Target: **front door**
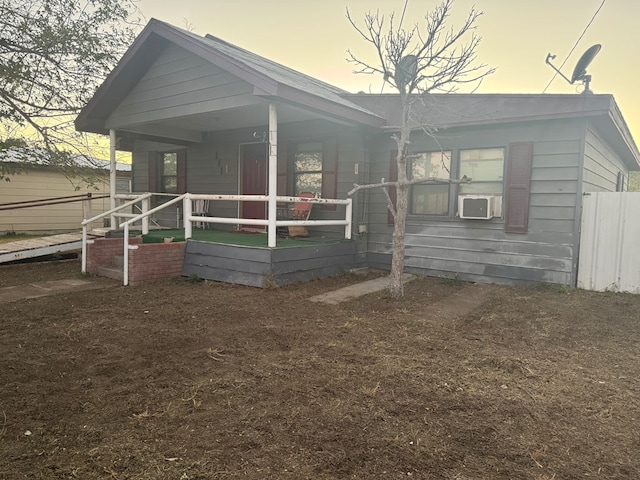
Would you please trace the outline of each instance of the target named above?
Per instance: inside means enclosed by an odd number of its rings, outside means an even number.
[[[266,152],[267,144],[263,143],[251,144],[241,145],[240,149],[241,167],[241,178],[240,183],[242,195],[263,195],[267,194],[267,159]],[[266,202],[254,202],[246,201],[241,203],[241,207],[240,212],[241,218],[256,219],[266,219]],[[264,231],[266,227],[245,225],[240,227],[243,229],[249,229],[253,230]]]

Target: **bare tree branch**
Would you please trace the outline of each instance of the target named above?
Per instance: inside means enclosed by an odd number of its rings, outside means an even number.
[[[408,186],[420,184],[468,184],[473,180],[465,175],[459,179],[445,179],[433,177],[428,177],[416,179],[412,179],[405,182]],[[379,188],[397,187],[399,182],[393,181],[385,181],[382,179],[381,183],[361,185],[354,183],[354,188],[347,192],[347,196],[351,196],[361,190],[365,190]]]
[[[32,149],[43,162],[56,166],[67,164],[69,150],[80,151],[89,159],[94,153],[87,145],[86,135],[75,132],[70,122],[92,96],[102,80],[114,67],[141,27],[135,0],[0,0],[0,105],[0,156],[5,149],[22,146],[25,152]]]
[[[418,117],[414,108],[419,101],[426,107],[425,100],[429,92],[438,91],[452,92],[461,84],[478,84],[495,70],[483,64],[478,64],[476,52],[481,40],[475,33],[476,23],[483,13],[472,7],[459,29],[445,28],[455,0],[442,0],[441,4],[425,16],[425,25],[422,30],[417,24],[408,29],[395,28],[393,15],[389,16],[388,22],[379,12],[365,14],[363,27],[358,26],[347,8],[347,19],[363,39],[374,47],[378,56],[378,64],[373,65],[362,60],[349,50],[347,60],[355,65],[357,73],[382,74],[384,81],[398,90],[402,111],[401,123],[391,137],[397,147],[396,161],[398,176],[396,181],[382,181],[376,184],[362,185],[355,184],[353,189],[348,192],[349,197],[361,190],[382,189],[387,199],[388,207],[395,220],[392,240],[393,250],[390,289],[392,296],[400,297],[403,291],[402,276],[404,265],[404,240],[410,187],[419,184],[452,184],[469,183],[472,179],[465,177],[458,180],[432,177],[409,179],[407,170],[411,157],[410,148],[411,129],[418,129],[438,142],[436,138],[437,126],[429,124]],[[396,198],[395,207],[389,194],[388,188],[396,188]]]

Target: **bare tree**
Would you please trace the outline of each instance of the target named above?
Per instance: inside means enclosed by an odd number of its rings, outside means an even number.
[[[393,247],[392,265],[390,275],[390,292],[393,297],[403,296],[404,245],[410,185],[421,183],[435,183],[444,181],[436,178],[409,179],[407,172],[412,124],[428,135],[434,134],[432,127],[416,120],[413,114],[416,103],[425,101],[426,95],[433,92],[454,92],[459,84],[469,83],[478,85],[481,80],[495,70],[477,62],[476,52],[481,39],[475,33],[477,19],[484,13],[472,8],[459,29],[447,28],[446,23],[455,0],[444,0],[434,10],[426,14],[424,28],[415,23],[410,29],[403,29],[401,23],[396,27],[393,13],[387,21],[379,12],[365,14],[364,27],[358,26],[347,9],[347,19],[363,39],[374,47],[378,55],[377,64],[373,65],[359,59],[349,50],[349,61],[356,65],[356,73],[380,74],[386,83],[397,89],[402,107],[401,125],[392,137],[397,145],[397,165],[398,177],[396,181],[369,185],[356,185],[350,195],[361,189],[382,188],[387,196],[388,206],[394,218]],[[395,207],[387,191],[389,187],[396,187],[396,202]],[[459,180],[444,180],[449,183],[467,182],[471,179],[464,178]]]

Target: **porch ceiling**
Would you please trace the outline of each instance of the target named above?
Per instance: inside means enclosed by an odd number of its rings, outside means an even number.
[[[119,134],[127,133],[146,138],[161,140],[170,143],[201,143],[205,138],[207,133],[240,129],[258,128],[265,132],[268,127],[269,110],[268,109],[269,101],[265,99],[259,99],[257,103],[250,105],[201,113],[155,121],[129,125],[123,125],[116,128]],[[323,119],[344,125],[354,125],[351,123],[297,107],[286,103],[277,103],[278,125],[311,120]]]

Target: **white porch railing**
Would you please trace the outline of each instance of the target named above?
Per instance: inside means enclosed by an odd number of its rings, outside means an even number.
[[[148,221],[150,216],[176,203],[183,202],[183,224],[185,232],[185,239],[191,238],[193,233],[193,223],[201,223],[266,226],[274,231],[280,226],[344,226],[344,239],[351,239],[352,225],[352,199],[332,199],[277,196],[275,200],[279,203],[290,203],[305,202],[315,204],[338,205],[345,205],[345,214],[344,219],[323,220],[278,220],[277,218],[255,219],[193,215],[193,200],[223,201],[245,201],[268,202],[270,198],[266,195],[234,195],[184,194],[176,197],[152,209],[148,209],[151,196],[166,194],[145,193],[122,205],[82,222],[83,229],[82,248],[82,272],[86,274],[87,225],[106,216],[130,218],[119,225],[123,230],[124,239],[123,243],[124,253],[123,285],[128,285],[129,248],[137,248],[137,246],[129,247],[129,234],[130,226],[137,222],[142,222],[142,234],[148,233]],[[142,214],[132,214],[120,211],[134,205],[142,201]],[[269,248],[275,247],[275,235],[269,235]],[[127,198],[135,196],[129,194]]]
[[[345,218],[329,220],[288,220],[266,219],[245,219],[222,217],[192,216],[192,203],[186,200],[235,201],[246,201],[267,202],[270,198],[265,195],[220,195],[198,194],[185,194],[184,217],[185,238],[191,238],[192,232],[192,224],[196,222],[226,224],[236,224],[262,226],[266,226],[270,228],[276,228],[282,226],[345,226],[344,238],[351,239],[352,199],[332,199],[280,196],[275,197],[278,203],[290,203],[305,202],[314,204],[345,205]],[[275,244],[268,246],[275,248]]]

